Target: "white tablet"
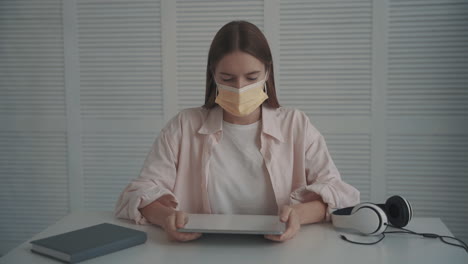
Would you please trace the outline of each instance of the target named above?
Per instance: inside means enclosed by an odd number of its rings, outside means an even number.
[[[185,227],[178,229],[179,232],[215,233],[224,234],[250,234],[263,235],[267,234],[278,235],[283,234],[286,228],[286,224],[281,222],[278,215],[233,215],[211,214],[188,214],[188,222]]]

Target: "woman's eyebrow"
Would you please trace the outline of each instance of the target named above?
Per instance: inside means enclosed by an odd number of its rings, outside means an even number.
[[[250,75],[260,73],[260,71],[253,71],[248,73],[245,75]]]
[[[246,75],[250,75],[260,73],[260,71],[251,71],[253,72],[246,73]],[[220,72],[220,74],[225,75],[233,76],[235,75],[223,72]]]

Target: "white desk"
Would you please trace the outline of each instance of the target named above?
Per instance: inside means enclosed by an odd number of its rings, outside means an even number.
[[[29,241],[105,222],[113,223],[147,232],[149,238],[145,244],[123,250],[86,261],[81,263],[162,263],[166,264],[219,263],[225,264],[232,263],[288,263],[384,263],[468,263],[468,255],[463,249],[444,244],[437,239],[422,238],[418,236],[402,234],[387,234],[385,239],[376,245],[368,246],[355,245],[341,240],[337,231],[329,224],[316,224],[303,226],[294,239],[283,243],[273,242],[265,239],[261,236],[239,235],[205,235],[200,239],[186,243],[174,242],[167,241],[163,230],[155,226],[136,226],[129,221],[112,218],[112,212],[74,212],[56,223],[16,248],[0,259],[0,263],[61,263],[30,252],[30,246]],[[437,218],[414,218],[407,228],[417,232],[431,232],[443,235],[452,235],[445,225]],[[356,239],[372,241],[375,237],[368,238],[355,235],[346,235],[350,239]]]

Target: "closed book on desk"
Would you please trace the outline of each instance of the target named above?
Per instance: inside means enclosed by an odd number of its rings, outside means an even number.
[[[137,245],[142,244],[146,241],[147,237],[146,233],[141,231],[136,230],[108,223],[104,223],[89,227],[37,240],[31,241],[32,247],[31,251],[39,254],[48,256],[61,261],[70,263],[74,263],[100,256]]]

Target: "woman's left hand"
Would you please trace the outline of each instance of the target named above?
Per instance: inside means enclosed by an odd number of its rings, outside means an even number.
[[[286,223],[286,229],[284,233],[280,235],[265,235],[264,237],[271,240],[279,242],[283,242],[292,239],[297,233],[300,229],[301,225],[299,216],[294,208],[290,206],[286,205],[282,208],[280,215],[280,221]]]

